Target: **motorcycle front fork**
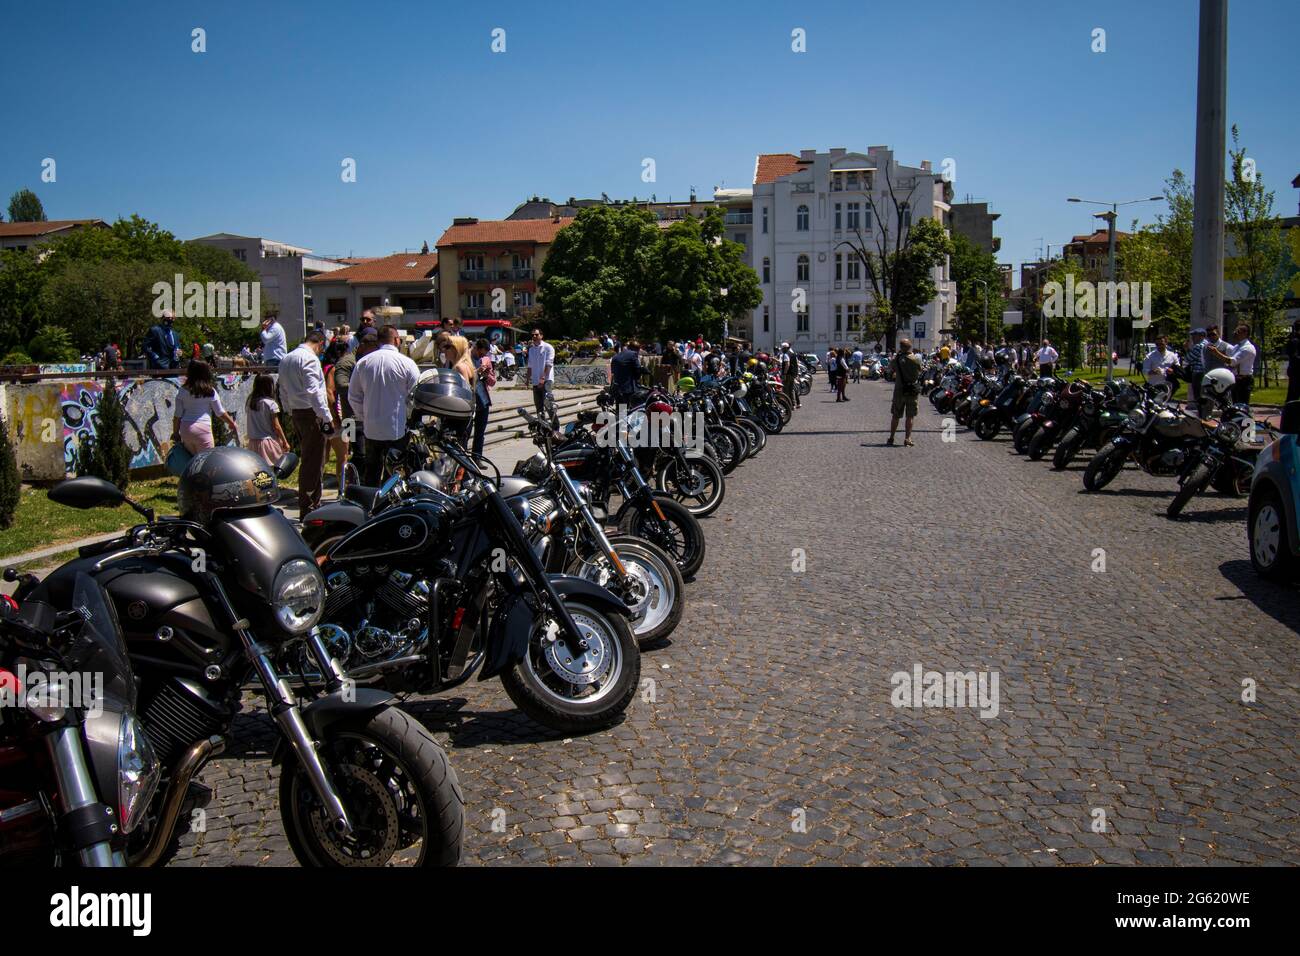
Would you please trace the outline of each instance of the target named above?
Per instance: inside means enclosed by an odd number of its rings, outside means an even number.
[[[87,764],[79,730],[73,726],[63,726],[51,730],[45,737],[54,772],[59,800],[65,814],[98,806],[106,812],[108,807],[102,807],[94,777]],[[83,867],[110,867],[119,864],[120,858],[114,854],[110,840],[103,840],[77,849],[80,862]]]

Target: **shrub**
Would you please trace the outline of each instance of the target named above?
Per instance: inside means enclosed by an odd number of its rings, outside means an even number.
[[[93,437],[82,440],[75,457],[75,466],[77,475],[90,475],[105,479],[125,491],[129,485],[131,454],[125,439],[127,425],[125,411],[118,395],[116,381],[111,377],[105,381],[102,394],[98,404]]]
[[[36,335],[29,344],[28,351],[36,363],[58,363],[73,362],[79,359],[80,355],[73,343],[70,335],[66,329],[56,325],[47,324],[39,328]]]
[[[0,359],[0,365],[28,365],[35,364],[29,354],[20,348],[15,348],[11,350]]]
[[[0,414],[0,529],[7,528],[12,525],[19,500],[21,488],[15,449],[8,432],[8,427],[4,417]]]

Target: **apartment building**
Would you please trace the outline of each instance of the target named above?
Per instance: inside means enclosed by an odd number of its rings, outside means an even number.
[[[490,221],[458,217],[437,242],[440,309],[443,316],[458,316],[461,320],[492,318],[526,320],[538,313],[537,284],[547,252],[557,233],[573,221],[572,217],[554,216],[542,219],[527,218]]]
[[[361,314],[366,310],[386,306],[400,307],[405,311],[398,324],[405,328],[413,328],[417,322],[439,320],[441,313],[438,292],[438,254],[398,253],[387,256],[362,259],[347,267],[307,279],[306,284],[311,298],[313,315],[330,328],[345,323],[354,329],[359,326]]]
[[[197,238],[191,241],[227,250],[257,273],[261,283],[261,297],[263,304],[272,303],[279,309],[279,320],[291,342],[299,341],[305,336],[308,325],[322,316],[314,315],[310,298],[307,294],[305,283],[311,277],[345,268],[343,263],[313,255],[311,250],[263,238],[224,233],[219,233]]]
[[[871,208],[894,217],[888,183],[904,212],[904,229],[917,217],[931,216],[950,228],[951,188],[926,160],[918,168],[900,164],[887,146],[872,146],[864,153],[835,148],[825,152],[804,149],[800,154],[760,154],[756,160],[750,209],[750,262],[758,274],[764,298],[752,315],[752,338],[756,346],[771,349],[787,339],[799,350],[819,351],[841,343],[863,341],[863,320],[873,309],[873,294],[862,264],[846,243],[861,236],[874,251],[873,237],[895,229],[894,222],[880,223]],[[951,280],[948,262],[934,269],[938,293],[919,315],[908,317],[901,333],[922,349],[938,347],[956,309],[956,284]]]
[[[985,252],[991,254],[998,252],[1001,246],[1001,239],[993,235],[994,224],[1001,214],[989,211],[987,201],[974,201],[968,198],[966,202],[951,204],[951,228],[954,235],[959,234],[965,236],[971,243]]]

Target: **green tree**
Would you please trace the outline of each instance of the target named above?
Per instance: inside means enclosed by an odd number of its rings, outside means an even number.
[[[11,196],[8,207],[9,219],[13,222],[42,222],[47,220],[41,201],[32,190],[22,189],[17,191]]]
[[[985,296],[987,288],[987,311],[991,338],[1001,327],[1001,317],[1008,304],[1003,292],[1002,274],[995,257],[970,241],[965,235],[957,234],[952,236],[952,253],[950,263],[950,276],[957,286],[956,324],[959,338],[984,339]]]
[[[56,325],[47,324],[40,327],[29,344],[27,351],[36,363],[55,363],[76,362],[80,357],[81,353],[74,345],[71,337],[66,329]]]
[[[751,312],[762,300],[757,274],[743,261],[744,245],[725,239],[722,214],[714,209],[702,220],[691,218],[676,222],[663,233],[656,245],[654,261],[658,278],[652,285],[651,318],[642,334],[658,339],[694,337],[701,334],[713,341],[721,337],[725,320],[733,323]]]
[[[6,352],[17,347],[25,346],[39,322],[39,298],[49,271],[42,263],[35,248],[24,250],[0,250],[0,352]]]
[[[105,479],[126,492],[129,483],[131,454],[125,439],[127,424],[125,410],[120,400],[115,379],[110,377],[104,383],[100,399],[97,405],[93,436],[83,439],[76,453],[76,470],[78,475],[90,475]]]
[[[1167,215],[1157,216],[1154,224],[1138,227],[1136,222],[1128,235],[1117,241],[1117,280],[1127,282],[1151,282],[1152,338],[1157,332],[1167,335],[1173,343],[1187,341],[1189,331],[1192,247],[1193,189],[1182,171],[1175,169],[1165,184],[1164,195],[1169,211]]]
[[[14,445],[9,433],[7,420],[5,414],[0,414],[0,529],[5,529],[12,525],[21,494],[21,486]]]

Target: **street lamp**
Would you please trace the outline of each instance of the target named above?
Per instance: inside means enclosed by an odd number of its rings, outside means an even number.
[[[1077,198],[1068,198],[1067,202],[1102,205],[1111,207],[1108,212],[1096,214],[1096,218],[1103,218],[1108,224],[1108,274],[1112,289],[1116,278],[1116,236],[1115,225],[1119,207],[1143,202],[1162,201],[1164,196],[1158,196],[1122,202],[1107,202],[1088,200]],[[1107,382],[1113,381],[1114,356],[1114,317],[1112,308],[1108,317],[1108,329]]]

